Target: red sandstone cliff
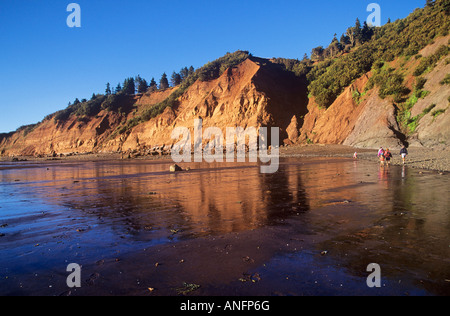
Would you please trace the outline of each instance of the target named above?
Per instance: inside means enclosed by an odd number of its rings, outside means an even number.
[[[450,66],[445,58],[430,72],[425,75],[427,81],[424,88],[430,93],[411,108],[411,117],[420,116],[417,128],[412,132],[405,131],[399,124],[397,115],[398,108],[391,98],[380,99],[377,88],[367,91],[363,97],[355,99],[355,92],[362,93],[371,75],[367,73],[352,83],[327,109],[318,107],[313,98],[307,98],[307,82],[269,60],[251,57],[235,67],[227,69],[219,78],[209,81],[196,80],[179,98],[176,106],[166,108],[164,112],[156,117],[134,127],[122,134],[117,133],[117,129],[141,113],[170,96],[177,88],[128,97],[125,101],[129,110],[125,113],[101,111],[94,118],[82,119],[72,116],[62,123],[58,123],[50,117],[39,124],[31,131],[20,131],[0,136],[0,153],[5,156],[22,155],[40,155],[97,152],[117,152],[172,144],[177,141],[171,139],[172,129],[182,126],[193,130],[194,118],[202,118],[204,127],[220,127],[225,135],[225,127],[280,127],[281,142],[288,144],[311,142],[325,144],[343,144],[358,147],[398,146],[405,141],[415,145],[432,146],[449,143],[450,137],[449,86],[439,83],[450,71]],[[423,56],[431,54],[437,49],[440,43],[448,42],[448,36],[437,41],[420,52]],[[402,66],[412,70],[417,65],[417,61],[412,59]],[[407,74],[405,81],[412,87],[414,78]],[[424,114],[424,109],[428,108],[434,103],[433,111]]]

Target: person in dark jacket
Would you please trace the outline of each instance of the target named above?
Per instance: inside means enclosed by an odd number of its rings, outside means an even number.
[[[406,158],[408,154],[408,152],[405,146],[403,146],[400,152],[400,154],[402,158],[403,164],[407,163],[406,162]]]

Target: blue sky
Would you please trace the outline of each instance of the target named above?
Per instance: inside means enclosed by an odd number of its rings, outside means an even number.
[[[249,50],[255,56],[268,57],[302,58],[304,53],[310,53],[311,49],[320,45],[327,46],[336,32],[339,36],[349,27],[354,25],[356,18],[365,21],[370,13],[366,11],[367,5],[375,2],[381,6],[382,25],[390,18],[394,20],[405,17],[416,8],[424,6],[426,0],[403,0],[399,1],[375,0],[312,1],[294,0],[230,0],[226,1],[206,0],[128,0],[0,0],[0,133],[12,131],[22,125],[39,122],[47,115],[64,108],[76,98],[90,98],[93,93],[104,93],[106,83],[110,82],[114,87],[127,77],[139,75],[149,80],[153,77],[158,81],[164,71],[169,75],[185,66],[199,67],[230,52],[238,50]],[[65,22],[70,13],[65,10],[72,1],[81,6],[81,28],[69,28]]]

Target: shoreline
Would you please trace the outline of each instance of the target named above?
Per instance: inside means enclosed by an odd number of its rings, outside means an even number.
[[[428,172],[398,168],[380,168],[373,150],[363,150],[361,160],[355,163],[349,155],[355,149],[341,146],[283,147],[279,174],[261,176],[253,162],[242,168],[211,166],[205,162],[191,172],[176,174],[169,173],[170,156],[153,160],[142,158],[125,161],[83,155],[77,160],[70,157],[65,161],[49,162],[7,163],[4,178],[0,247],[8,250],[1,259],[0,280],[0,295],[81,296],[236,296],[369,295],[374,291],[366,286],[366,267],[369,262],[381,262],[383,271],[382,295],[448,295],[448,246],[446,242],[448,210],[447,178]],[[73,289],[67,287],[66,264],[74,262],[82,266],[81,288]]]
[[[280,150],[280,157],[336,157],[353,159],[353,154],[357,151],[359,160],[371,161],[378,164],[379,162],[377,155],[378,149],[357,148],[341,145],[297,145]],[[411,147],[407,149],[409,153],[407,157],[405,166],[416,169],[421,169],[440,172],[450,172],[450,149],[444,147],[436,148],[427,148]],[[391,165],[402,166],[403,164],[399,152],[401,148],[389,148],[393,156],[391,161]]]
[[[353,153],[358,152],[358,160],[372,161],[378,164],[377,149],[358,148],[342,145],[329,145],[315,144],[313,145],[294,145],[280,148],[280,158],[312,158],[316,157],[333,158],[331,157],[353,159]],[[68,156],[38,158],[25,156],[9,157],[0,157],[0,163],[29,162],[72,162],[95,161],[118,160],[150,160],[155,161],[166,160],[171,161],[170,155],[163,155],[159,156],[145,155],[128,158],[124,158],[123,153],[81,153]],[[430,170],[440,172],[450,172],[450,149],[444,147],[438,148],[420,148],[412,147],[408,149],[409,153],[407,160],[406,166],[418,169]],[[399,154],[400,148],[391,149],[393,156],[391,161],[391,165],[403,165]]]

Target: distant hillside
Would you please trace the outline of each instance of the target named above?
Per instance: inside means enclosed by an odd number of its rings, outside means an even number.
[[[406,18],[389,23],[379,28],[371,28],[358,22],[338,39],[334,37],[329,47],[313,48],[310,59],[306,56],[301,60],[274,58],[269,60],[255,57],[245,50],[230,53],[196,70],[185,68],[172,75],[172,87],[162,79],[158,88],[153,78],[149,86],[141,77],[128,78],[113,91],[108,83],[106,94],[94,94],[90,100],[77,100],[64,109],[49,115],[40,123],[21,127],[17,131],[0,135],[0,153],[7,156],[18,155],[40,156],[88,152],[129,151],[149,152],[149,148],[165,145],[167,149],[174,141],[170,139],[171,130],[178,126],[192,127],[194,118],[202,117],[205,125],[224,128],[230,126],[278,126],[281,130],[281,141],[287,144],[302,143],[323,143],[344,144],[361,147],[398,146],[402,144],[432,146],[447,145],[450,141],[450,115],[448,109],[450,103],[449,72],[449,33],[450,25],[448,0],[442,0],[422,9],[418,9]]]

